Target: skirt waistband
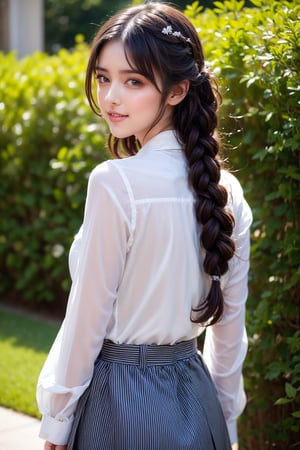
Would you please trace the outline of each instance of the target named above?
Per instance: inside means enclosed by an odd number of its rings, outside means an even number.
[[[197,352],[197,343],[196,339],[191,339],[193,340],[179,342],[173,345],[151,345],[117,344],[107,340],[105,340],[99,357],[106,362],[113,362],[130,365],[134,365],[142,367],[160,365],[173,364],[180,360],[189,358]]]

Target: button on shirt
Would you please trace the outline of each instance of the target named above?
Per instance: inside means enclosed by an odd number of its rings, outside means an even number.
[[[170,130],[159,134],[147,142],[137,155],[119,160],[110,160],[97,166],[90,174],[83,223],[71,246],[69,262],[72,284],[65,318],[39,377],[37,392],[38,405],[43,415],[40,437],[61,445],[67,443],[77,402],[91,381],[94,363],[105,338],[117,343],[146,344],[172,344],[199,336],[204,328],[190,321],[191,309],[204,300],[210,285],[209,277],[203,272],[202,264],[204,255],[199,249],[199,236],[201,229],[195,219],[193,194],[187,183],[187,164],[174,132]],[[236,442],[236,420],[246,404],[241,371],[247,348],[247,340],[244,325],[245,304],[247,296],[247,276],[249,264],[249,229],[252,217],[239,183],[233,175],[223,171],[221,181],[228,191],[228,205],[235,217],[234,237],[237,252],[230,262],[230,270],[221,278],[225,302],[224,315],[221,321],[207,329],[203,353],[204,358],[217,388],[232,442]]]

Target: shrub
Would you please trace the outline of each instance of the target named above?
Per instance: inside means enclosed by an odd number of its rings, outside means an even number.
[[[37,53],[18,62],[14,54],[0,55],[1,74],[0,85],[0,123],[1,193],[0,268],[2,275],[0,290],[7,297],[14,297],[34,303],[36,308],[46,302],[65,305],[65,293],[69,287],[69,275],[67,271],[67,257],[70,244],[81,222],[88,175],[92,167],[109,156],[104,148],[104,138],[105,130],[101,122],[90,110],[84,98],[84,87],[83,82],[88,53],[86,46],[79,39],[75,52],[60,51],[55,57]]]
[[[242,448],[275,448],[284,449],[299,445],[300,336],[299,311],[300,249],[299,225],[300,209],[299,162],[300,134],[300,98],[299,94],[300,48],[299,3],[295,1],[274,1],[252,0],[254,8],[244,8],[244,1],[228,0],[215,3],[215,9],[202,12],[197,2],[186,8],[186,13],[197,27],[207,53],[207,58],[218,78],[224,97],[224,104],[220,114],[221,126],[226,143],[232,148],[227,153],[232,167],[245,188],[246,196],[253,210],[252,249],[247,324],[250,341],[249,351],[244,370],[249,402],[241,424],[244,440]]]
[[[299,241],[300,194],[299,155],[300,138],[299,91],[300,48],[299,35],[299,6],[296,1],[278,0],[253,0],[253,8],[246,8],[243,1],[226,0],[215,4],[215,9],[202,11],[198,3],[188,6],[186,12],[199,30],[210,65],[217,75],[224,97],[220,118],[220,126],[231,166],[241,181],[254,215],[247,323],[249,338],[249,351],[244,370],[246,387],[249,398],[247,409],[241,420],[241,449],[295,448],[299,443],[300,338],[299,309],[300,248]],[[86,46],[79,42],[73,54],[63,50],[55,57],[39,54],[17,62],[13,54],[1,56],[0,102],[1,216],[0,247],[1,293],[7,297],[12,296],[38,303],[63,301],[69,286],[67,268],[67,252],[73,236],[80,224],[88,174],[93,166],[108,157],[104,145],[105,128],[89,110],[83,96],[83,77],[87,56]]]

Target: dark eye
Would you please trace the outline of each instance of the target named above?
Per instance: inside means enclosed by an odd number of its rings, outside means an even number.
[[[143,83],[139,80],[135,79],[129,79],[127,82],[128,85],[134,87],[140,86]]]
[[[100,84],[107,83],[109,81],[107,77],[104,75],[100,73],[98,74],[96,74],[96,78],[99,83]]]

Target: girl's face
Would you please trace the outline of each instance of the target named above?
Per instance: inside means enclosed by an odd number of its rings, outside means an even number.
[[[172,102],[167,99],[163,116],[156,125],[152,128],[152,126],[158,115],[161,105],[161,94],[149,80],[139,73],[133,70],[129,65],[126,59],[122,43],[117,40],[105,44],[99,56],[96,69],[97,85],[97,97],[102,116],[108,124],[112,135],[118,138],[125,138],[134,135],[142,145],[159,132],[172,128],[172,119],[173,107]],[[159,81],[157,86],[161,87]]]

